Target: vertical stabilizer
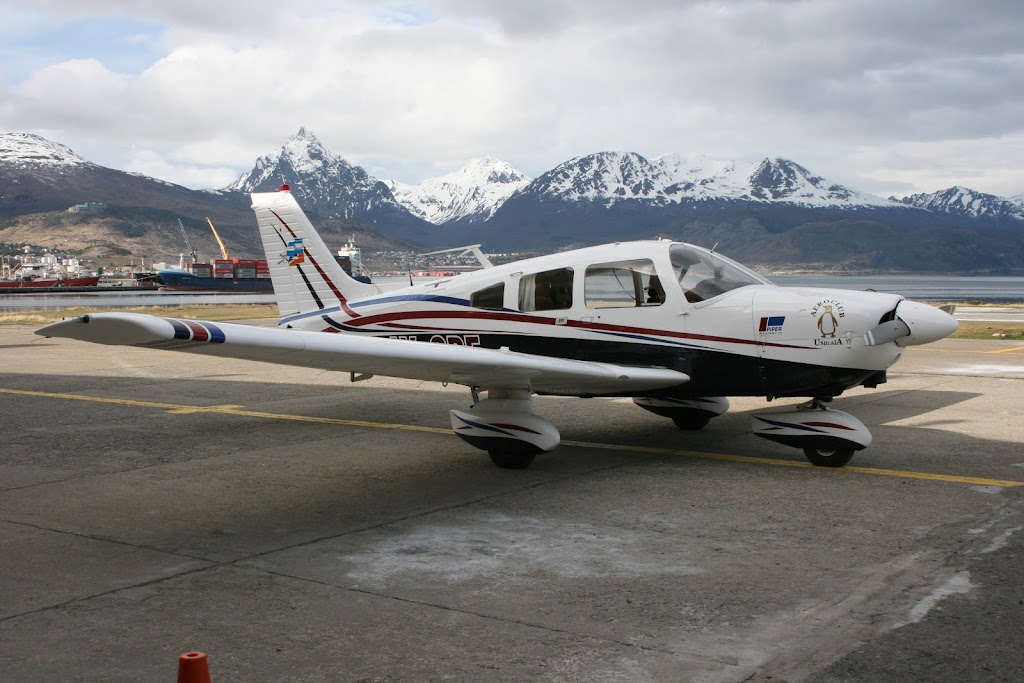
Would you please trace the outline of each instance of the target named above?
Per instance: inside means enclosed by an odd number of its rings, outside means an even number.
[[[252,207],[256,215],[281,318],[338,306],[346,308],[348,301],[377,294],[381,291],[377,286],[356,281],[343,270],[301,209],[286,185],[279,192],[251,193]]]

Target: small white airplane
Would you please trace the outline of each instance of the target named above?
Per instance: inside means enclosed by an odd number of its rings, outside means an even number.
[[[496,466],[516,469],[528,466],[538,453],[554,450],[561,439],[554,424],[532,412],[532,395],[631,397],[639,407],[673,420],[681,429],[699,429],[729,408],[728,396],[805,397],[811,399],[796,409],[753,414],[755,434],[800,449],[814,465],[839,467],[871,442],[871,434],[859,419],[825,405],[851,386],[877,387],[907,347],[936,341],[954,333],[959,324],[945,311],[892,294],[830,289],[782,288],[714,251],[684,243],[661,240],[622,242],[538,257],[386,292],[346,276],[285,185],[279,192],[251,194],[281,316],[278,329],[122,313],[90,314],[42,327],[37,334],[99,343],[171,350],[347,372],[353,382],[380,375],[467,385],[473,406],[449,411],[453,432],[471,445],[487,451]]]

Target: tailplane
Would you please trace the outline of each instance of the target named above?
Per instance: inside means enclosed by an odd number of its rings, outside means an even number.
[[[348,301],[381,293],[377,286],[360,282],[349,276],[338,263],[292,195],[286,184],[279,192],[251,193],[252,207],[256,215],[281,318],[339,306],[346,307]]]

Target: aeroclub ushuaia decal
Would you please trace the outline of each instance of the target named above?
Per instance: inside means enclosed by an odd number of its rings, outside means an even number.
[[[837,332],[842,328],[840,322],[845,316],[844,304],[838,300],[826,299],[819,302],[812,308],[811,313],[817,320],[817,326],[820,333],[820,339],[816,340],[818,345],[822,345],[822,340],[836,339]],[[836,343],[842,343],[838,339]]]

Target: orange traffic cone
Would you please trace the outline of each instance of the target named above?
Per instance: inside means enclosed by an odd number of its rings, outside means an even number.
[[[177,683],[211,683],[206,654],[201,652],[187,652],[179,655],[179,665]]]

